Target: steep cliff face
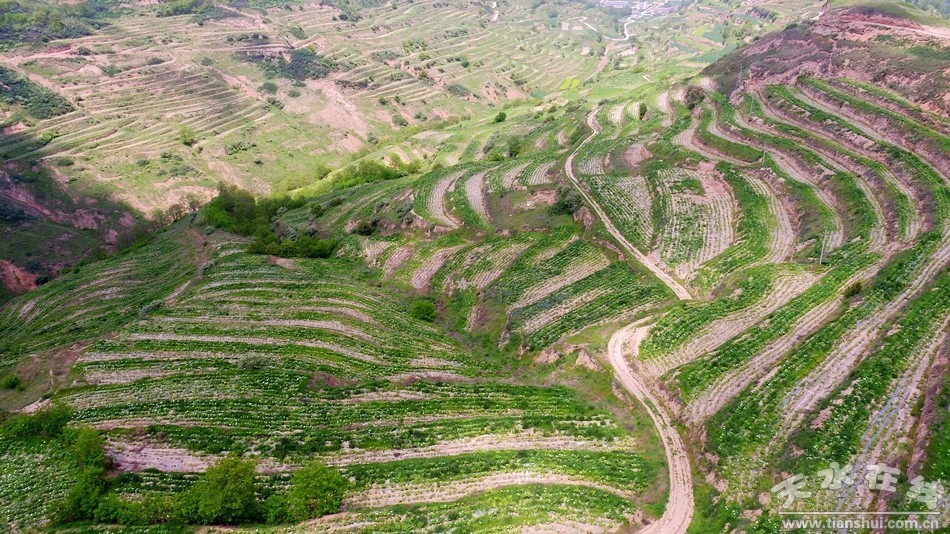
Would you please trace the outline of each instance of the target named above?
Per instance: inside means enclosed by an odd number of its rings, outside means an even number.
[[[816,20],[791,26],[782,31],[765,37],[736,53],[707,68],[707,73],[717,78],[721,86],[734,95],[755,91],[766,85],[794,83],[801,75],[825,79],[848,78],[891,89],[929,112],[945,116],[950,112],[950,89],[948,73],[950,69],[950,28],[937,19],[913,17],[911,11],[871,6],[826,9]]]
[[[7,163],[0,170],[0,258],[0,305],[11,295],[24,293],[58,275],[65,269],[80,261],[93,258],[99,253],[112,253],[133,240],[136,233],[144,232],[144,224],[131,208],[91,192],[77,191],[46,168],[19,163]]]

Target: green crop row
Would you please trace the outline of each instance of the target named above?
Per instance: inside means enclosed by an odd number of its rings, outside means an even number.
[[[858,250],[853,251],[825,274],[821,280],[778,310],[768,315],[763,321],[749,329],[743,335],[724,344],[707,357],[685,365],[679,369],[677,380],[682,397],[687,400],[691,400],[726,373],[758,354],[770,341],[791,331],[797,321],[808,312],[833,296],[850,277],[872,264],[876,257]]]
[[[375,484],[394,484],[442,482],[496,473],[527,470],[559,473],[574,476],[624,489],[642,491],[656,477],[657,468],[634,453],[620,451],[513,450],[503,451],[481,452],[439,457],[410,459],[398,461],[353,465],[345,468],[345,474],[354,478],[355,489],[363,489]]]
[[[873,313],[878,312],[910,285],[925,259],[940,239],[937,235],[929,234],[912,249],[893,257],[879,273],[859,304],[846,310],[838,317],[809,336],[779,363],[777,368],[765,382],[748,386],[709,422],[711,448],[723,458],[732,457],[764,443],[773,436],[779,422],[780,403],[788,391],[824,360],[841,337]]]
[[[627,514],[633,514],[637,506],[625,498],[596,489],[579,486],[553,485],[529,485],[510,487],[488,491],[448,503],[437,503],[408,507],[401,505],[382,510],[365,512],[358,515],[355,521],[367,524],[357,532],[404,532],[415,531],[460,532],[513,530],[522,525],[540,525],[570,521],[582,522],[608,519],[616,523],[627,522]]]
[[[858,187],[854,176],[849,173],[837,172],[828,178],[828,184],[842,202],[842,209],[849,238],[859,237],[866,239],[877,222],[873,208],[863,191]],[[767,134],[739,127],[744,136],[756,139],[762,144],[780,149],[794,155],[805,163],[817,168],[824,167],[829,167],[820,156],[801,143],[785,137]],[[753,113],[762,113],[760,105],[752,96],[747,99]],[[723,108],[723,116],[728,120],[734,112],[734,108],[724,103]]]
[[[808,77],[800,77],[799,82],[821,92],[838,101],[845,102],[853,107],[876,117],[883,117],[900,127],[906,133],[910,136],[910,143],[915,139],[926,139],[933,143],[935,147],[945,152],[950,152],[950,136],[946,136],[935,130],[899,114],[848,94],[823,81]]]
[[[506,305],[513,304],[530,288],[563,272],[576,258],[599,252],[593,247],[580,239],[569,241],[576,233],[573,227],[560,227],[545,233],[534,243],[488,288],[487,293],[489,297]],[[557,247],[561,247],[555,254],[540,262],[538,256]]]
[[[25,440],[0,437],[0,529],[9,529],[13,532],[30,530],[47,517],[51,505],[65,497],[79,469],[68,446],[57,440],[30,439]]]
[[[0,312],[0,366],[10,365],[18,354],[71,344],[103,334],[135,319],[147,307],[159,302],[197,273],[196,247],[184,226],[174,229],[150,244],[129,250],[112,258],[74,269],[59,279],[13,301]]]
[[[747,269],[739,274],[730,291],[727,295],[708,302],[682,302],[657,321],[641,344],[638,352],[642,359],[650,359],[671,352],[698,333],[710,323],[758,303],[767,293],[773,289],[777,278],[790,274],[797,269],[791,266],[764,265]]]
[[[352,481],[347,491],[355,492],[382,485],[419,484],[443,484],[453,481],[463,481],[475,477],[511,472],[531,472],[560,474],[611,486],[623,491],[642,491],[657,477],[657,466],[646,461],[637,454],[624,451],[569,451],[529,449],[464,453],[464,454],[350,465],[342,468],[342,473]],[[140,496],[150,493],[179,493],[186,490],[198,479],[197,475],[189,473],[147,471],[149,472],[124,474],[117,484],[120,493]],[[289,473],[260,474],[256,477],[261,486],[271,491],[288,485]]]
[[[912,153],[893,145],[889,145],[888,149],[891,160],[901,165],[906,169],[925,187],[931,191],[931,196],[934,206],[935,221],[938,226],[943,226],[950,217],[950,189],[945,180],[928,165],[922,161],[919,157]]]
[[[814,186],[795,180],[776,164],[770,156],[765,156],[764,161],[765,166],[770,169],[783,181],[791,198],[799,209],[799,242],[806,242],[814,240],[815,244],[806,252],[801,255],[804,257],[815,257],[819,254],[820,242],[824,232],[833,227],[834,211],[818,198]]]
[[[319,428],[304,419],[296,418],[291,411],[278,412],[260,403],[210,403],[169,403],[162,406],[167,409],[214,410],[211,414],[181,426],[174,421],[162,422],[162,414],[146,414],[155,422],[144,429],[148,434],[174,446],[207,453],[231,452],[239,454],[252,451],[265,456],[279,459],[290,458],[305,460],[315,454],[335,453],[351,448],[367,450],[403,449],[433,446],[445,441],[476,438],[486,435],[504,435],[529,431],[546,436],[572,436],[585,440],[607,441],[624,436],[625,432],[601,415],[575,416],[560,414],[553,408],[532,414],[507,414],[503,411],[494,414],[476,411],[450,413],[430,421],[414,421],[414,414],[408,413],[396,418],[344,427]],[[240,409],[268,409],[262,420],[254,420],[240,413]],[[275,425],[266,417],[288,417],[287,426]],[[123,431],[116,430],[112,434],[121,435]]]
[[[566,334],[578,331],[592,324],[611,320],[626,312],[657,302],[667,294],[664,287],[654,283],[647,283],[641,276],[630,270],[626,264],[616,263],[607,268],[599,271],[567,287],[557,291],[536,302],[512,312],[511,321],[512,329],[518,329],[529,319],[589,292],[598,292],[597,296],[562,315],[534,332],[528,333],[527,344],[531,349],[542,348],[556,341]]]
[[[769,208],[769,200],[754,188],[738,169],[726,162],[719,162],[717,166],[727,183],[731,186],[739,205],[741,216],[738,222],[736,232],[738,244],[728,249],[702,267],[696,277],[695,282],[699,287],[708,289],[720,281],[723,276],[734,272],[766,257],[768,253],[768,243],[770,232],[777,224]]]
[[[459,218],[463,224],[471,228],[482,229],[486,229],[490,227],[489,222],[484,219],[474,208],[471,204],[465,190],[465,183],[469,180],[474,179],[474,174],[460,178],[456,183],[453,198],[453,202],[455,209],[455,213]]]
[[[535,243],[541,234],[530,232],[519,232],[512,235],[498,235],[490,236],[458,252],[447,261],[443,265],[433,277],[431,283],[433,287],[447,290],[450,283],[465,285],[474,281],[479,274],[501,266],[497,264],[499,255],[504,256],[505,251],[511,247],[528,246]]]
[[[800,138],[825,145],[831,150],[848,158],[873,172],[884,185],[893,211],[897,215],[898,231],[900,235],[905,235],[913,208],[909,199],[896,185],[893,178],[883,164],[848,149],[836,142],[815,135],[807,131],[792,126],[791,131]],[[786,86],[770,86],[765,90],[768,98],[783,101],[792,106],[805,111],[806,120],[814,121],[818,125],[826,127],[830,124],[836,125],[850,133],[865,137],[862,131],[840,117],[826,113],[820,109],[810,105],[797,98],[792,89]]]
[[[893,383],[907,367],[913,352],[920,349],[920,344],[933,334],[940,321],[950,310],[950,272],[944,272],[932,287],[911,303],[896,323],[901,326],[898,330],[885,338],[880,347],[875,350],[857,367],[837,393],[824,401],[818,411],[831,413],[820,423],[806,424],[803,428],[810,429],[799,434],[795,443],[805,452],[796,460],[799,465],[814,465],[821,461],[823,466],[831,461],[837,461],[843,465],[860,448],[862,435],[869,424],[871,411],[883,402]]]
[[[854,88],[872,95],[873,96],[901,107],[908,112],[921,114],[926,113],[919,105],[904,98],[899,95],[881,87],[880,86],[854,79],[844,78],[840,78],[835,80],[840,84]],[[929,117],[950,124],[950,120],[935,114],[928,114]]]
[[[748,145],[738,144],[713,134],[709,132],[709,126],[714,119],[714,113],[710,110],[705,110],[702,115],[699,126],[697,130],[697,136],[703,144],[712,148],[719,152],[745,162],[754,163],[759,161],[763,155],[762,151]]]

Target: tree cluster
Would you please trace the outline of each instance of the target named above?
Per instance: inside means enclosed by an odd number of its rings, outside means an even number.
[[[86,521],[126,525],[171,524],[191,525],[299,522],[339,511],[348,482],[339,471],[315,462],[308,463],[294,472],[288,488],[274,491],[261,485],[255,475],[256,461],[234,457],[219,460],[188,488],[178,493],[150,493],[140,499],[125,499],[117,490],[125,478],[135,474],[110,475],[111,465],[104,451],[104,439],[98,430],[90,428],[68,428],[72,413],[68,407],[56,405],[30,415],[20,414],[9,418],[0,425],[0,433],[5,439],[24,440],[54,440],[68,452],[69,459],[75,468],[73,483],[62,500],[54,505],[52,519],[61,526]]]
[[[282,257],[328,258],[337,250],[338,240],[330,238],[324,238],[314,235],[297,235],[296,231],[288,228],[280,222],[281,216],[289,210],[302,207],[305,202],[285,197],[257,199],[249,192],[227,184],[219,184],[217,197],[204,208],[202,215],[207,224],[227,231],[258,238],[248,247],[248,252],[254,254],[265,254]]]
[[[12,70],[4,67],[0,67],[0,93],[0,102],[22,106],[32,116],[39,119],[46,119],[61,115],[73,110],[73,106],[65,99],[52,91],[36,84]]]

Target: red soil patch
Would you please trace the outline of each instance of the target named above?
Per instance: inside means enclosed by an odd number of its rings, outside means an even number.
[[[0,260],[0,282],[5,288],[14,293],[25,293],[37,287],[35,275],[21,268],[6,260]]]

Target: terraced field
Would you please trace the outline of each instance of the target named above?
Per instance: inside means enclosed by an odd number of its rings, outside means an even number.
[[[183,523],[187,529],[284,532],[777,532],[786,516],[878,514],[950,522],[948,499],[926,501],[908,490],[927,482],[950,484],[946,378],[950,279],[950,122],[945,98],[949,30],[945,19],[910,6],[776,3],[657,5],[405,2],[324,5],[254,1],[243,4],[157,5],[126,6],[82,35],[0,53],[10,91],[34,91],[65,111],[40,118],[18,99],[1,99],[5,199],[27,211],[0,210],[0,231],[15,240],[23,217],[65,218],[39,201],[54,182],[80,210],[107,209],[78,195],[80,185],[142,212],[179,205],[154,217],[157,233],[116,254],[71,268],[0,307],[0,530],[160,528]],[[779,490],[792,475],[816,487],[828,467],[843,468],[847,480],[786,498]],[[901,471],[893,493],[862,483],[882,465]],[[4,284],[23,272],[1,264]]]
[[[55,394],[54,402],[73,408],[72,422],[103,430],[107,452],[118,469],[133,473],[117,491],[141,497],[168,491],[184,491],[205,468],[227,452],[256,450],[262,479],[276,485],[302,460],[317,458],[354,478],[340,522],[385,525],[394,520],[387,510],[410,502],[429,503],[401,521],[444,526],[459,524],[460,514],[443,515],[447,499],[456,503],[453,510],[476,509],[491,503],[519,506],[512,524],[540,525],[569,520],[587,528],[619,525],[656,482],[659,468],[643,435],[631,434],[614,414],[589,405],[569,388],[510,385],[502,382],[496,364],[475,358],[436,327],[409,317],[404,302],[368,284],[347,260],[277,260],[245,254],[240,243],[216,238],[205,243],[200,277],[164,299],[165,305],[126,320],[114,336],[78,348],[69,386]],[[152,263],[151,251],[143,251],[126,261]],[[11,443],[3,458],[11,461],[20,451]],[[109,296],[92,296],[86,305],[92,307]],[[39,518],[16,511],[17,522]],[[570,511],[602,502],[579,516]],[[31,307],[23,306],[7,313],[28,314]],[[474,284],[484,286],[493,280],[475,277]],[[65,489],[49,486],[52,496]]]

